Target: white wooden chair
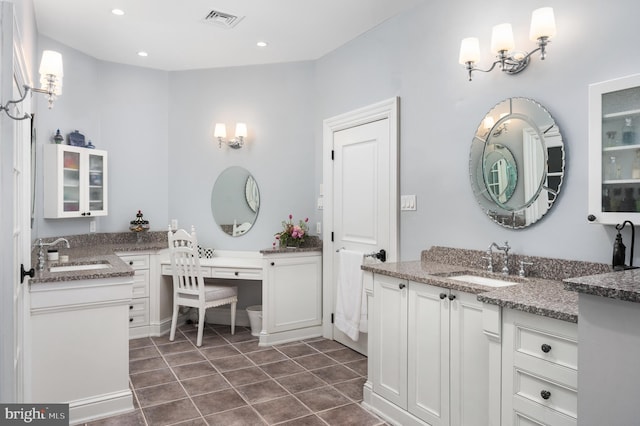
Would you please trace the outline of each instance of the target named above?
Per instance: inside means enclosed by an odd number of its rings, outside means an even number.
[[[194,226],[190,235],[185,229],[179,229],[175,233],[169,230],[168,235],[168,241],[173,279],[173,314],[169,341],[174,341],[178,317],[179,307],[184,306],[198,308],[199,312],[197,347],[202,345],[206,309],[208,308],[231,304],[231,333],[234,334],[237,299],[237,287],[205,284],[200,266],[200,259],[198,253],[198,245]]]

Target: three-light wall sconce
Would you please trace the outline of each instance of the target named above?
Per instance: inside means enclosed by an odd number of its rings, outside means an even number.
[[[31,114],[26,113],[21,117],[14,116],[10,111],[11,105],[15,105],[24,101],[28,95],[29,91],[46,94],[48,99],[48,107],[51,109],[56,98],[62,94],[63,67],[62,56],[59,52],[48,50],[44,50],[39,68],[40,80],[40,88],[34,88],[24,84],[24,92],[21,98],[17,100],[11,100],[0,106],[0,110],[4,111],[9,117],[15,120],[23,120],[31,117]]]
[[[490,72],[499,64],[502,71],[508,74],[516,74],[524,70],[529,64],[531,55],[539,50],[543,61],[546,56],[546,47],[550,39],[556,35],[554,12],[551,6],[533,10],[530,29],[530,39],[537,42],[538,47],[529,53],[520,51],[514,51],[514,39],[511,24],[507,23],[497,25],[493,27],[491,45],[491,51],[496,54],[497,59],[486,71],[475,66],[480,58],[479,39],[474,37],[464,38],[461,43],[459,58],[459,62],[466,67],[469,77],[469,81],[472,81],[472,71]]]
[[[234,138],[227,140],[226,125],[223,123],[216,123],[214,133],[214,137],[218,139],[219,143],[219,148],[221,148],[223,143],[227,144],[230,148],[237,149],[241,148],[244,144],[244,140],[247,136],[247,128],[246,123],[239,122],[236,123],[235,136]]]

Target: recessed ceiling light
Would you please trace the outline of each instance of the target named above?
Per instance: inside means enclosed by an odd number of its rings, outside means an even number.
[[[264,41],[259,41],[255,44],[259,47],[264,47],[268,46],[268,43]]]
[[[115,8],[117,9],[112,9],[111,13],[115,15],[120,16],[124,15],[126,13],[123,10],[119,9]]]
[[[149,54],[145,51],[139,51],[137,54],[138,56],[143,57],[147,57],[148,55]]]

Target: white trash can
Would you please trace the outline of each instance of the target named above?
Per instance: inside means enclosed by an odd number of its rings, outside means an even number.
[[[255,306],[250,306],[246,308],[249,318],[251,329],[251,336],[259,336],[262,328],[262,305],[253,305]]]

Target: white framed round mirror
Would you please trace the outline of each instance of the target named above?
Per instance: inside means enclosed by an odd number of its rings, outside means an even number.
[[[564,145],[559,128],[547,110],[535,101],[525,98],[509,98],[499,103],[487,113],[479,125],[471,145],[470,156],[470,180],[475,197],[483,211],[495,222],[504,227],[515,229],[527,227],[537,222],[548,212],[556,200],[561,188],[564,176],[565,156]]]

